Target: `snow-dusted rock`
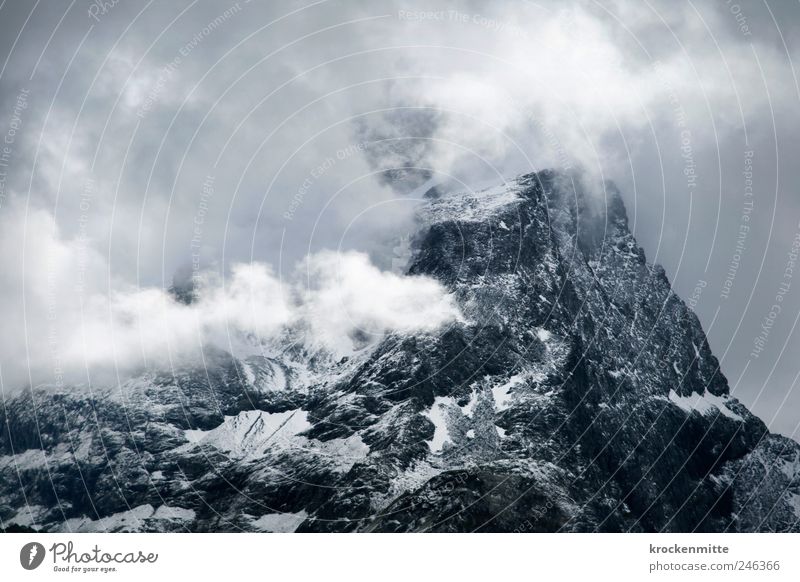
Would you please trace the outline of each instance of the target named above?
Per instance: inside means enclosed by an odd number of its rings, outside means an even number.
[[[764,424],[731,396],[697,318],[673,292],[662,268],[648,264],[628,228],[625,207],[611,184],[605,199],[588,196],[571,176],[540,171],[479,192],[435,194],[420,209],[420,232],[411,242],[409,273],[437,277],[456,297],[464,319],[431,333],[389,336],[341,358],[305,351],[290,340],[239,358],[209,347],[205,366],[148,372],[119,386],[29,390],[5,400],[0,411],[0,519],[3,529],[69,531],[799,531],[800,518],[800,445],[768,432]]]

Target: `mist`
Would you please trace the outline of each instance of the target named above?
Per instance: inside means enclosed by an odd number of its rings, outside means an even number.
[[[4,323],[0,373],[3,389],[57,380],[54,370],[65,370],[62,381],[86,380],[86,365],[132,367],[212,341],[224,346],[230,333],[267,337],[299,325],[310,343],[353,350],[352,331],[357,328],[378,335],[412,326],[445,325],[460,317],[447,293],[430,280],[408,279],[391,268],[398,240],[416,231],[415,209],[425,190],[444,181],[472,191],[533,170],[581,168],[594,184],[613,179],[624,195],[633,230],[651,262],[663,264],[678,294],[692,301],[735,394],[777,430],[792,435],[797,425],[796,365],[787,356],[798,348],[791,314],[800,304],[792,292],[763,353],[750,358],[757,329],[769,311],[798,227],[797,108],[800,91],[793,68],[798,52],[797,27],[781,16],[797,9],[769,2],[714,3],[522,2],[408,2],[218,3],[189,1],[162,5],[123,1],[101,12],[86,2],[57,9],[21,5],[8,8],[1,43],[8,59],[0,74],[5,146],[0,211],[3,266],[0,282]],[[202,274],[203,292],[190,306],[177,302],[168,290],[180,273]],[[737,250],[743,215],[746,167],[754,196],[745,244]]]
[[[210,345],[232,351],[269,352],[271,342],[289,333],[308,350],[340,358],[375,343],[389,332],[431,332],[446,324],[463,319],[452,296],[437,281],[424,277],[405,277],[377,269],[364,253],[327,251],[309,255],[286,281],[278,278],[268,264],[254,262],[233,264],[228,278],[220,278],[212,271],[193,273],[182,290],[111,284],[103,258],[75,240],[60,239],[53,218],[39,210],[25,217],[23,208],[4,216],[0,237],[3,246],[22,240],[24,268],[4,270],[0,276],[0,303],[9,307],[24,297],[23,310],[8,309],[5,328],[20,332],[20,336],[4,333],[1,347],[3,379],[10,388],[44,384],[58,388],[90,382],[93,375],[124,377],[143,368],[167,369],[190,362],[202,363],[203,349]]]

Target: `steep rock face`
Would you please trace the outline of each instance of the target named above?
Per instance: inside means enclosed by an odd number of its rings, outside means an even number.
[[[420,212],[421,225],[409,274],[434,276],[454,293],[464,319],[434,334],[392,335],[337,363],[297,350],[239,359],[210,349],[207,368],[144,375],[119,387],[90,391],[85,388],[31,390],[3,403],[5,428],[0,438],[0,517],[5,527],[49,530],[465,531],[799,531],[800,510],[800,446],[768,432],[764,424],[731,396],[697,318],[673,292],[662,268],[650,265],[629,231],[624,205],[611,184],[604,201],[586,195],[570,176],[541,171],[479,193],[434,194]]]

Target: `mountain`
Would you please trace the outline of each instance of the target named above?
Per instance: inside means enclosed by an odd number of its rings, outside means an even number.
[[[765,425],[732,396],[696,316],[673,291],[662,267],[649,265],[629,230],[623,199],[610,183],[604,200],[589,196],[570,176],[545,170],[477,193],[431,191],[423,207],[408,274],[434,276],[454,294],[464,318],[434,333],[391,334],[338,361],[294,345],[266,347],[261,355],[239,358],[209,346],[204,366],[147,372],[118,386],[29,389],[3,401],[0,441],[0,519],[7,530],[88,531],[453,531],[679,531],[800,531],[800,445],[768,431]]]

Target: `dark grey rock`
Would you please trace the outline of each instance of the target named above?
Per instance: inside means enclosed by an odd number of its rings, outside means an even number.
[[[673,292],[662,268],[651,265],[629,231],[624,204],[612,184],[606,186],[606,198],[585,195],[577,177],[541,171],[474,195],[437,191],[420,211],[421,224],[409,273],[436,277],[455,295],[466,320],[432,334],[392,335],[340,362],[295,348],[241,360],[209,348],[206,369],[188,366],[169,372],[143,374],[118,387],[89,391],[83,388],[28,390],[3,402],[0,441],[0,519],[7,530],[218,531],[800,531],[800,445],[769,432],[763,423],[732,397],[696,315]]]

